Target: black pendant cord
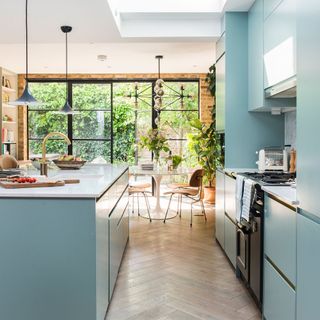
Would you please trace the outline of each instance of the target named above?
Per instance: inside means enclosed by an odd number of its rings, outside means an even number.
[[[66,78],[65,76],[66,80],[66,98],[68,101],[68,32],[66,32]]]
[[[26,0],[25,9],[25,27],[26,35],[25,33],[26,45],[25,49],[26,51],[26,73],[25,78],[27,82],[28,80],[28,0]]]
[[[158,79],[160,79],[160,58],[158,58]]]

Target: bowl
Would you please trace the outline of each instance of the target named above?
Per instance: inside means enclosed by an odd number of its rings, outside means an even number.
[[[76,160],[71,161],[57,160],[53,160],[54,164],[59,168],[63,170],[77,170],[81,168],[81,167],[87,162],[83,160],[81,161],[74,161]]]

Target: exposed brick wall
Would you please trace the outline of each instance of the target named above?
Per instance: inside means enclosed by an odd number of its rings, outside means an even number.
[[[181,80],[186,79],[199,79],[200,83],[200,118],[203,123],[211,123],[211,117],[212,107],[214,103],[214,98],[210,95],[207,84],[205,81],[206,74],[200,73],[179,74],[171,73],[166,74],[162,73],[161,76],[164,79],[177,79]],[[70,74],[69,79],[97,79],[120,80],[151,79],[149,80],[157,79],[157,74],[152,73],[148,74]],[[28,158],[27,151],[27,111],[26,107],[19,107],[18,116],[18,157],[20,160],[24,160]],[[66,76],[63,74],[32,74],[28,76],[31,79],[62,79]],[[18,89],[20,94],[24,88],[24,75],[19,75],[18,80]]]

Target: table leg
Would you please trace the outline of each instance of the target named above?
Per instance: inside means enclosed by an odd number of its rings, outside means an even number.
[[[155,180],[155,184],[156,202],[156,206],[154,210],[154,212],[158,213],[162,213],[162,211],[160,203],[160,188],[162,177],[162,175],[157,175],[153,176],[154,180]]]

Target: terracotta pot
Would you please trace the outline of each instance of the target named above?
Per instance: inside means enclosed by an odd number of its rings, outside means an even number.
[[[211,187],[205,186],[204,189],[204,201],[208,203],[213,204],[215,203],[215,187]]]

